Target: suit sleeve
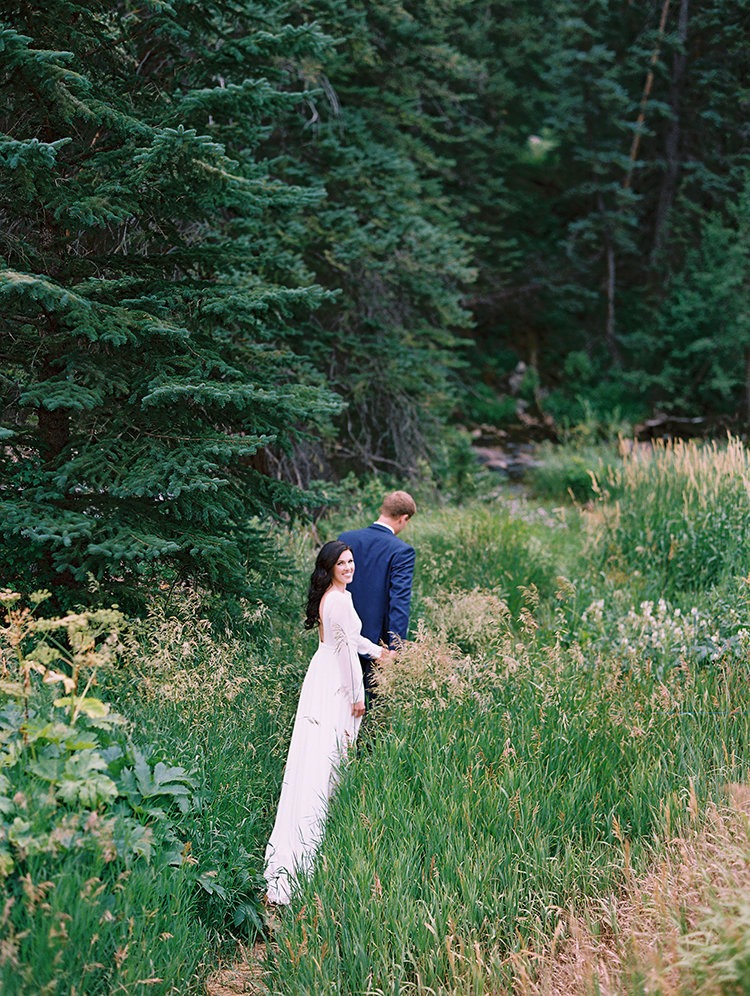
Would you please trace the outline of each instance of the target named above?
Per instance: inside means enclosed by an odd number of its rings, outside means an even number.
[[[389,602],[388,624],[389,644],[393,646],[401,640],[405,640],[408,634],[410,603],[415,561],[415,552],[413,548],[407,547],[395,556],[391,565],[388,596]]]

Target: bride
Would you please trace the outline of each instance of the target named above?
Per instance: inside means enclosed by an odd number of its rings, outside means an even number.
[[[309,589],[305,628],[310,630],[317,625],[320,639],[317,650],[312,658],[301,690],[274,827],[266,849],[264,875],[267,882],[267,897],[270,902],[288,905],[296,876],[309,873],[322,836],[329,799],[335,787],[340,765],[357,736],[365,708],[363,678],[358,653],[378,659],[394,654],[360,635],[361,624],[346,587],[354,575],[354,560],[350,548],[340,540],[325,543],[318,554]]]

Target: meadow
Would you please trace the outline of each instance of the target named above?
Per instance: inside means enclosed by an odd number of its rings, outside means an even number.
[[[0,990],[9,996],[224,992],[216,972],[254,942],[253,988],[259,993],[358,996],[498,996],[519,993],[727,994],[750,992],[750,843],[748,825],[750,590],[748,455],[741,443],[559,449],[522,491],[479,478],[459,503],[425,484],[406,537],[418,551],[410,642],[382,674],[379,703],[368,717],[335,799],[317,866],[289,908],[269,915],[262,902],[262,857],[273,818],[298,691],[315,639],[299,625],[307,578],[318,543],[375,516],[380,487],[375,481],[347,491],[321,521],[279,534],[281,552],[294,569],[283,587],[269,580],[276,606],[241,604],[219,619],[192,589],[158,591],[147,618],[126,620],[117,613],[78,613],[53,623],[27,602],[6,592],[0,735],[0,867],[5,891],[0,916]]]

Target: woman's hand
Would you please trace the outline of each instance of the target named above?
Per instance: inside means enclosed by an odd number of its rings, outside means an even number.
[[[355,718],[360,718],[364,716],[365,712],[365,704],[363,700],[354,703],[352,707],[352,712]]]
[[[382,662],[395,659],[397,653],[396,650],[389,649],[384,647],[378,660]]]

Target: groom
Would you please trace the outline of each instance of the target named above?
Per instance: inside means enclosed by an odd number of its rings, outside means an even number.
[[[407,492],[398,490],[385,496],[378,519],[367,527],[342,533],[338,538],[352,549],[355,565],[354,578],[348,585],[355,609],[362,622],[361,634],[376,643],[381,641],[391,648],[397,648],[400,642],[406,639],[409,623],[409,612],[416,551],[397,536],[416,512],[415,502]],[[369,706],[374,690],[373,660],[366,657],[361,657],[367,701]]]

